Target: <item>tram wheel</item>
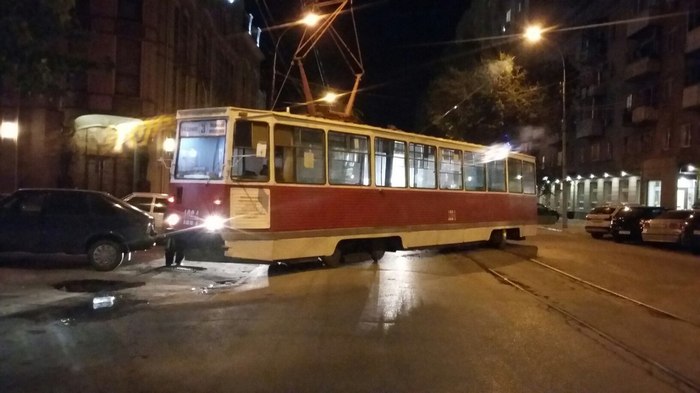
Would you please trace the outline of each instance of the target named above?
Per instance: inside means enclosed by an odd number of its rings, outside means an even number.
[[[502,229],[498,229],[500,230],[493,230],[487,243],[492,247],[497,248],[501,248],[505,245],[506,235],[506,231]]]
[[[328,256],[325,256],[321,257],[321,259],[325,266],[331,268],[338,267],[343,261],[343,255],[342,250],[338,247],[337,246],[334,252],[334,253]]]

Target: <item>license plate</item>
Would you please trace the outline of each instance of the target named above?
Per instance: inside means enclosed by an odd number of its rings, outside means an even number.
[[[700,235],[700,230],[694,230],[693,233],[695,235]]]
[[[631,232],[628,230],[620,230],[619,233],[621,235],[630,235]]]

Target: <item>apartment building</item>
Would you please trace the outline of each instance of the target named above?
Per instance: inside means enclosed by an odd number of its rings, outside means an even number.
[[[529,152],[537,156],[541,201],[554,208],[561,208],[561,186],[569,187],[568,211],[579,218],[595,206],[607,203],[637,203],[670,208],[691,208],[700,197],[697,176],[700,165],[700,1],[694,0],[593,0],[589,2],[493,0],[486,2],[479,15],[464,16],[477,23],[486,15],[490,18],[480,30],[504,35],[509,43],[498,48],[516,53],[530,73],[538,74],[540,67],[549,71],[539,75],[540,84],[561,89],[564,67],[566,71],[566,177],[562,172],[561,128],[554,126],[547,127],[543,138],[528,142]],[[551,28],[539,50],[528,48],[517,36],[531,22]]]

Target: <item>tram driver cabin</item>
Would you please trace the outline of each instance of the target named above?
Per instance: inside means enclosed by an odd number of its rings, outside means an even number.
[[[187,245],[186,255],[205,260],[224,260],[232,258],[262,262],[289,261],[321,258],[328,265],[337,265],[348,252],[368,252],[376,261],[387,251],[477,242],[501,243],[506,239],[519,239],[536,234],[535,157],[496,148],[341,121],[280,112],[225,107],[183,110],[177,113],[177,144],[171,168],[171,193],[174,197],[167,220],[172,229]]]

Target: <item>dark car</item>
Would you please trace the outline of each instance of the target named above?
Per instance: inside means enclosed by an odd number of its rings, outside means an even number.
[[[682,233],[681,237],[681,241],[682,245],[690,250],[695,253],[700,253],[700,211],[696,210],[687,220]]]
[[[666,210],[662,207],[640,206],[625,206],[612,217],[611,224],[611,233],[614,240],[619,242],[625,240],[642,241],[642,221],[654,218]]]
[[[153,246],[155,233],[153,218],[136,208],[106,193],[85,190],[40,189],[20,189],[0,202],[0,252],[60,253],[73,254],[86,254],[90,263],[96,270],[105,271],[116,269],[134,251],[147,249]]]
[[[538,203],[537,205],[538,223],[541,224],[552,224],[557,222],[560,217],[558,212],[549,208],[542,204]]]

